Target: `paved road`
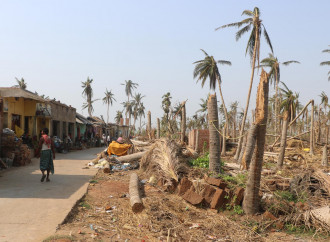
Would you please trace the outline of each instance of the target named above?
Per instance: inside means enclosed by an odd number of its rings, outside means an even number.
[[[58,154],[54,162],[55,170],[55,174],[50,176],[50,182],[40,182],[41,175],[38,159],[33,159],[31,164],[23,167],[12,168],[8,171],[0,172],[0,241],[20,242],[34,241],[32,242],[41,241],[54,233],[56,228],[64,219],[78,199],[80,199],[87,190],[88,182],[96,173],[97,169],[82,169],[91,159],[95,158],[95,154],[99,153],[103,148],[94,148],[86,150],[73,152],[66,154]]]

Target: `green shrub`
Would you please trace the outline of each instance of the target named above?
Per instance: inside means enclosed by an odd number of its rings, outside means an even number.
[[[205,154],[197,158],[190,161],[190,165],[193,166],[201,168],[209,168],[209,153],[205,153]]]

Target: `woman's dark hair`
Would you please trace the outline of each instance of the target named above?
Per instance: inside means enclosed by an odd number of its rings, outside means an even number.
[[[44,133],[48,135],[49,131],[48,128],[44,128],[43,130],[43,134]]]

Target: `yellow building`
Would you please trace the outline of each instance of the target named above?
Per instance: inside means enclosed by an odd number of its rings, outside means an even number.
[[[49,129],[50,127],[51,111],[50,106],[47,101],[36,94],[26,90],[16,87],[11,87],[7,88],[0,88],[0,96],[3,100],[3,128],[9,128],[15,131],[20,130],[16,128],[16,126],[31,136],[38,135],[42,129],[46,127]]]

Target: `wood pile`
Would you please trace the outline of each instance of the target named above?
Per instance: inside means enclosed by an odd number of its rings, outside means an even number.
[[[22,144],[22,140],[15,137],[15,134],[7,133],[2,133],[1,140],[1,152],[0,156],[5,159],[2,160],[9,160],[13,161],[12,165],[17,166],[22,166],[31,163],[31,152],[27,145],[26,144]]]

